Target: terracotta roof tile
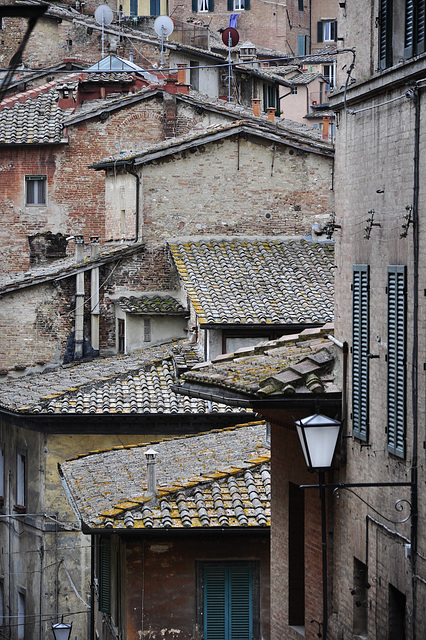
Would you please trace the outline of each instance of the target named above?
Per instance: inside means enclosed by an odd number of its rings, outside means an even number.
[[[271,490],[269,460],[270,452],[265,439],[265,423],[251,423],[235,427],[192,436],[173,438],[153,443],[92,453],[61,464],[61,472],[71,495],[74,506],[85,523],[92,527],[135,528],[139,529],[213,527],[262,527],[270,525],[270,508]],[[152,445],[157,452],[156,471],[158,498],[154,500],[147,492],[146,462],[144,452]]]
[[[63,112],[57,105],[58,94],[55,89],[51,89],[46,92],[41,88],[34,97],[34,91],[23,94],[23,98],[28,95],[27,99],[21,103],[20,94],[4,101],[0,112],[0,144],[59,144],[63,139]]]
[[[173,297],[166,295],[155,295],[149,296],[147,295],[138,297],[134,296],[118,298],[117,304],[126,312],[135,315],[145,314],[150,315],[173,315],[186,313],[185,308]]]
[[[299,239],[282,239],[231,239],[170,242],[169,245],[180,275],[202,324],[300,324],[325,323],[333,319],[333,246],[328,243],[312,243]]]

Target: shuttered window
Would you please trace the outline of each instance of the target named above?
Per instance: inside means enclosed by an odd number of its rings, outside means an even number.
[[[204,640],[253,640],[253,568],[241,566],[239,567],[204,567],[203,578],[204,600],[203,605],[204,627]]]
[[[379,68],[384,69],[392,65],[392,24],[393,0],[380,0],[379,19]]]
[[[353,333],[352,356],[352,411],[353,435],[367,442],[368,438],[369,404],[369,280],[369,265],[353,265],[353,283],[352,287],[353,299]]]
[[[426,0],[405,0],[405,22],[404,45],[404,57],[409,58],[422,53],[425,51],[425,26]]]
[[[110,582],[111,578],[111,542],[109,537],[101,537],[99,540],[99,563],[98,567],[99,573],[99,610],[105,613],[110,613],[110,596],[111,586]]]
[[[387,342],[388,346],[387,363],[387,446],[389,452],[400,457],[405,457],[406,415],[406,266],[388,266],[388,284],[387,288],[388,300],[388,331]]]

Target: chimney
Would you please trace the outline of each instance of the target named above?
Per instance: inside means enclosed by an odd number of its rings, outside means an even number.
[[[99,266],[94,266],[91,271],[91,342],[93,351],[98,355],[99,353],[99,318],[100,314],[99,301]],[[95,258],[99,253],[99,238],[96,236],[91,236],[90,241],[90,247],[91,259]]]
[[[268,115],[268,120],[272,122],[274,122],[275,116],[275,107],[268,107],[267,111]]]
[[[76,277],[75,312],[75,325],[74,348],[74,359],[79,361],[83,356],[84,324],[84,272],[77,272]],[[76,264],[83,262],[84,256],[84,236],[75,236],[75,256]]]
[[[253,115],[257,117],[260,117],[260,99],[256,98],[258,99],[252,99],[253,109]]]
[[[324,115],[323,118],[323,123],[322,138],[326,140],[328,140],[329,136],[329,130],[330,116]]]
[[[177,64],[178,72],[178,83],[181,84],[186,84],[186,76],[187,64],[185,63],[179,63]]]
[[[151,448],[144,452],[146,457],[147,465],[147,491],[148,495],[151,499],[155,499],[157,495],[156,476],[156,464],[155,460],[158,452]]]

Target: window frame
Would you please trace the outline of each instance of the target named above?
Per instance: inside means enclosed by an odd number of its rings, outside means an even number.
[[[322,43],[337,42],[338,31],[337,20],[331,19],[326,19],[324,20],[319,20],[317,23],[317,42]],[[330,30],[330,38],[325,37],[326,28]]]
[[[407,333],[406,329],[407,309],[407,270],[405,265],[389,265],[387,271],[388,279],[386,291],[388,298],[387,359],[387,424],[386,428],[387,438],[387,448],[388,452],[400,458],[405,458],[406,448],[406,402],[407,380],[406,360],[407,356]]]
[[[251,640],[259,637],[260,633],[260,560],[206,560],[196,562],[197,608],[197,619],[198,627],[201,631],[203,639],[206,640],[204,632],[205,624],[205,594],[204,577],[206,569],[218,569],[237,570],[243,568],[250,570],[251,580]],[[229,603],[226,606],[227,610],[230,606]],[[225,635],[226,640],[228,640],[228,634]]]
[[[227,10],[232,12],[241,11],[245,11],[250,10],[250,0],[227,0]],[[243,5],[241,8],[241,4]],[[237,6],[240,5],[239,7]]]
[[[47,206],[47,175],[25,175],[25,206],[30,207],[43,207]],[[34,190],[30,197],[29,184],[33,185]],[[40,185],[43,184],[43,188],[40,195]],[[34,200],[33,202],[29,202],[30,198]]]
[[[21,513],[27,513],[28,491],[28,458],[27,451],[23,449],[17,449],[16,456],[16,471],[15,494],[15,501],[14,510]],[[19,502],[22,497],[23,501]]]
[[[352,428],[353,436],[363,441],[368,441],[369,431],[369,344],[370,335],[369,320],[370,302],[369,298],[370,290],[370,270],[369,265],[353,265],[352,302],[353,307],[352,322]]]

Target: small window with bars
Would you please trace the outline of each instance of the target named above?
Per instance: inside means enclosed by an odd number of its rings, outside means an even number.
[[[151,342],[151,319],[149,318],[145,318],[144,321],[144,342]]]

